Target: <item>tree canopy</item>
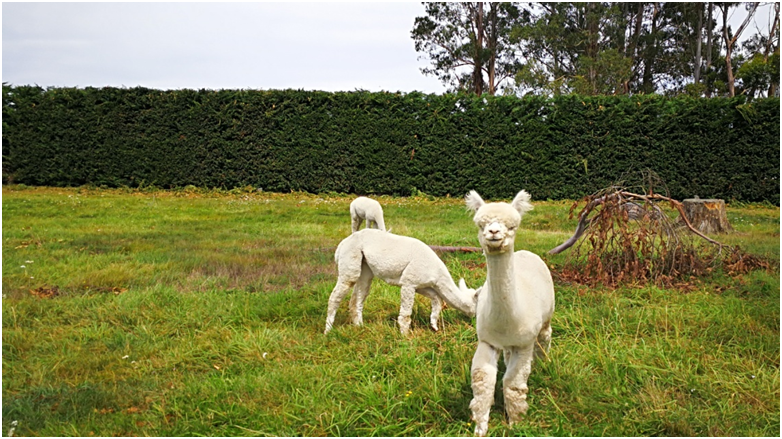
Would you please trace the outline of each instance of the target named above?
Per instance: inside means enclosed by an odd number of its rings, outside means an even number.
[[[411,34],[417,51],[431,63],[421,71],[437,77],[453,91],[465,91],[479,95],[489,93],[557,95],[572,93],[587,95],[660,93],[668,95],[687,94],[695,96],[732,96],[745,93],[749,98],[778,95],[779,83],[779,3],[768,9],[768,27],[749,26],[761,3],[600,2],[570,3],[557,2],[505,3],[460,2],[456,3],[425,3],[425,16],[417,17]],[[733,14],[745,18],[734,28],[728,21]]]

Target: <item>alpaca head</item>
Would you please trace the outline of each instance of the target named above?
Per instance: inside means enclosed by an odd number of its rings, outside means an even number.
[[[473,220],[480,230],[478,235],[481,246],[486,254],[513,252],[516,231],[520,223],[522,215],[533,208],[529,201],[531,195],[522,189],[510,204],[502,202],[485,203],[476,191],[470,191],[465,198],[467,207],[475,213]]]

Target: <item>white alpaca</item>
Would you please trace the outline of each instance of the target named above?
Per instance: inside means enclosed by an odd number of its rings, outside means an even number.
[[[476,191],[470,191],[465,198],[468,208],[475,212],[474,221],[479,229],[478,237],[487,261],[487,280],[479,290],[476,313],[476,327],[478,338],[478,345],[472,361],[471,372],[473,398],[470,404],[472,419],[476,422],[475,435],[483,436],[487,433],[490,408],[493,403],[499,351],[503,351],[506,370],[503,380],[503,391],[506,411],[511,425],[527,412],[527,382],[534,356],[544,356],[549,347],[552,333],[550,323],[554,309],[554,291],[553,282],[549,269],[541,258],[530,252],[522,250],[514,253],[515,234],[523,214],[532,209],[529,194],[522,189],[511,203],[485,203]]]
[[[475,313],[475,290],[467,288],[462,278],[458,286],[454,283],[447,268],[434,251],[420,240],[373,229],[364,229],[350,235],[339,244],[335,253],[335,260],[338,265],[338,280],[329,298],[326,325],[324,333],[328,333],[332,328],[336,313],[341,302],[349,291],[354,289],[349,306],[353,323],[361,326],[364,303],[367,297],[372,280],[376,276],[393,285],[401,287],[401,302],[398,324],[402,333],[406,334],[409,330],[414,299],[416,292],[431,299],[431,307],[430,324],[434,330],[438,330],[438,322],[443,300],[450,306],[472,317]]]
[[[382,206],[376,200],[366,197],[361,196],[352,201],[350,205],[350,211],[352,226],[352,232],[354,233],[359,230],[364,220],[366,220],[368,228],[375,228],[384,231],[386,230],[384,222]]]

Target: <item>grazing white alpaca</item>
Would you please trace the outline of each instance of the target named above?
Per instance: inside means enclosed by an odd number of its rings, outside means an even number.
[[[499,352],[503,351],[506,370],[503,380],[503,389],[506,411],[511,425],[527,412],[527,382],[534,356],[544,356],[549,347],[552,333],[550,323],[554,309],[554,291],[553,282],[549,269],[541,258],[530,252],[522,250],[514,253],[515,234],[523,214],[532,209],[529,194],[522,189],[511,203],[485,203],[476,191],[470,191],[465,198],[468,208],[475,212],[474,221],[479,229],[478,237],[487,261],[487,277],[485,283],[479,290],[476,313],[476,327],[478,338],[478,345],[472,361],[471,372],[473,398],[470,404],[472,419],[476,422],[475,435],[483,436],[487,433],[490,408],[493,402]]]
[[[432,309],[430,317],[430,324],[434,330],[438,330],[438,322],[443,300],[450,306],[466,314],[471,317],[475,315],[475,290],[467,288],[462,278],[458,286],[454,283],[447,268],[434,251],[420,240],[373,229],[364,229],[350,235],[339,244],[335,253],[335,260],[338,265],[338,280],[329,298],[326,325],[324,333],[328,333],[332,328],[336,313],[341,302],[349,291],[353,289],[349,307],[353,323],[361,326],[364,303],[367,297],[372,280],[376,276],[388,283],[401,287],[401,302],[398,324],[402,333],[406,334],[409,330],[414,299],[416,292],[430,298]]]
[[[363,221],[366,220],[368,228],[375,228],[384,231],[386,230],[384,222],[382,206],[376,200],[366,197],[361,196],[352,201],[350,205],[350,211],[352,226],[352,233],[358,231]]]

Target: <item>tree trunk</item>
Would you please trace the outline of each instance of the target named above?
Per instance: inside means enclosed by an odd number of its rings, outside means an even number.
[[[712,32],[713,7],[713,3],[710,2],[706,4],[708,9],[707,28],[707,33],[706,56],[706,65],[705,72],[708,74],[710,70],[712,62],[712,53],[713,49]],[[705,94],[707,98],[711,98],[711,85],[707,83],[706,92]]]
[[[597,75],[596,66],[598,54],[598,19],[596,16],[595,9],[596,5],[595,2],[588,2],[586,8],[586,20],[588,39],[587,43],[586,54],[592,61],[590,64],[588,71],[588,77],[589,83],[592,89],[592,95],[597,95],[598,90],[597,89],[596,79]]]
[[[777,1],[774,5],[775,15],[774,21],[771,29],[769,35],[764,54],[764,61],[767,62],[773,45],[774,38],[778,38],[777,34],[779,26],[780,21],[779,14],[780,5]],[[767,97],[773,97],[776,91],[779,79],[778,77],[771,79],[768,91]],[[776,48],[779,49],[779,44]]]
[[[700,82],[700,74],[702,58],[702,39],[703,17],[703,5],[697,3],[698,11],[698,19],[697,34],[698,34],[696,46],[696,54],[694,76],[694,83],[697,84]]]
[[[682,204],[687,218],[693,226],[704,234],[725,233],[734,231],[727,219],[725,201],[720,199],[703,199],[695,198],[693,199],[685,199]]]
[[[473,89],[476,95],[480,97],[483,93],[483,61],[482,57],[483,45],[484,26],[483,17],[483,2],[478,2],[474,12],[475,34],[474,60],[473,79]]]
[[[733,74],[731,58],[733,49],[733,44],[736,40],[729,37],[727,24],[728,20],[728,13],[730,6],[729,4],[721,4],[718,6],[721,10],[723,22],[723,37],[726,47],[726,53],[725,57],[727,78],[729,93],[730,98],[735,96],[734,78]]]
[[[729,37],[727,26],[728,14],[730,6],[728,3],[720,5],[723,17],[723,34],[726,45],[726,62],[728,85],[730,97],[735,97],[735,80],[732,65],[731,58],[734,47],[744,29],[752,19],[759,4],[758,2],[750,2],[748,6],[748,15],[739,27],[735,32],[732,38]]]
[[[653,9],[651,23],[650,43],[646,49],[641,89],[644,93],[649,94],[654,93],[653,71],[652,67],[656,60],[658,47],[658,26],[659,12],[658,5],[655,1],[653,4]]]

